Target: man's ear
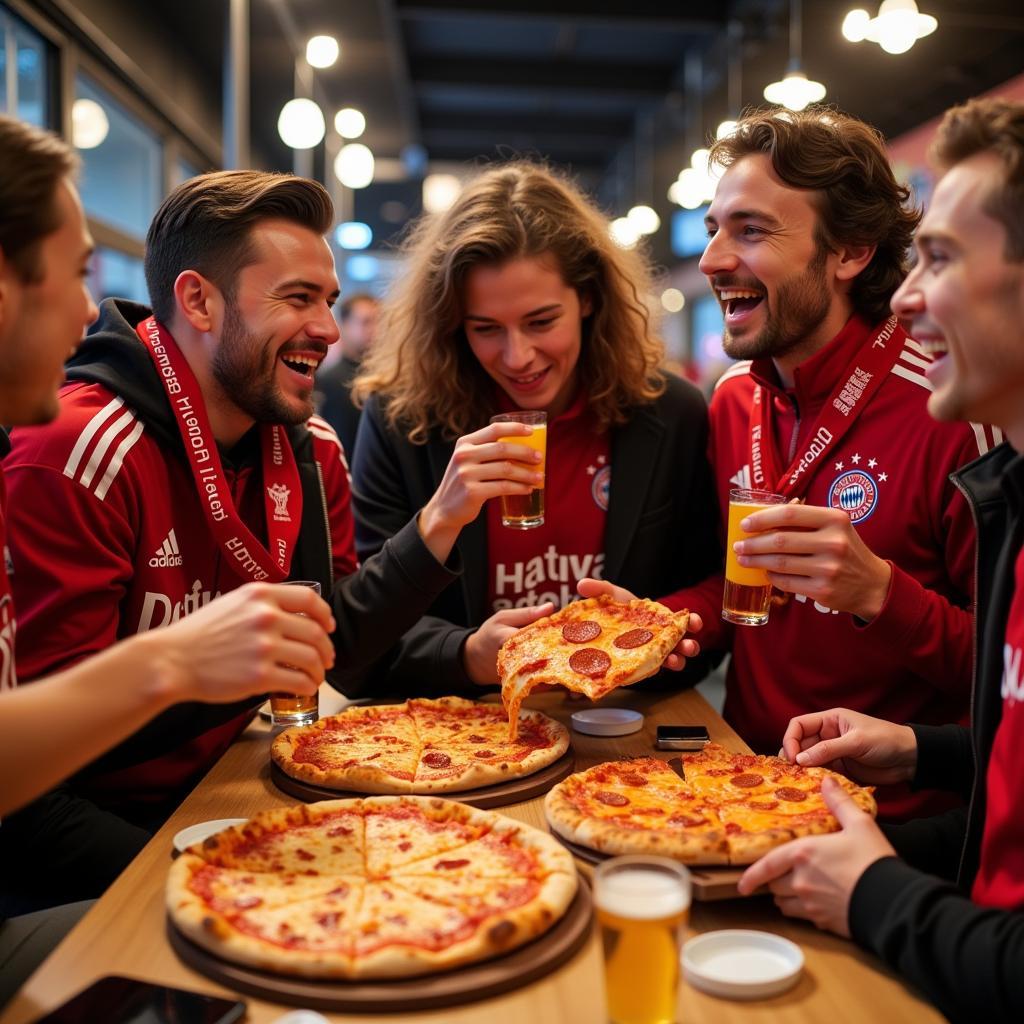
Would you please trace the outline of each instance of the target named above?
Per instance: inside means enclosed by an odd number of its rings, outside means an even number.
[[[175,281],[173,290],[178,316],[195,331],[201,334],[211,333],[219,329],[223,321],[224,307],[223,296],[219,288],[201,274],[194,270],[185,270],[180,273]]]
[[[877,248],[875,245],[863,246],[844,245],[839,247],[838,254],[838,259],[835,265],[835,276],[838,281],[851,281],[859,275],[868,265],[871,261]]]
[[[581,318],[585,318],[591,315],[593,311],[593,302],[589,292],[584,292],[579,294],[580,312]]]

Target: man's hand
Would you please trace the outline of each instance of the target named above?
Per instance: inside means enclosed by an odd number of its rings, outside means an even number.
[[[806,767],[826,767],[864,784],[887,784],[908,781],[914,776],[917,759],[916,735],[909,726],[899,725],[842,708],[800,716],[791,720],[784,735],[781,755],[791,762]]]
[[[847,513],[843,510],[790,503],[754,512],[741,522],[742,530],[760,535],[735,542],[739,565],[766,570],[773,585],[783,591],[805,596],[830,609],[851,613],[868,622],[880,612],[888,593],[892,570],[889,563],[873,554],[862,541]]]
[[[822,929],[849,937],[849,905],[852,891],[863,873],[873,862],[896,853],[871,816],[861,810],[833,779],[826,778],[821,786],[824,799],[841,826],[841,832],[795,840],[770,852],[750,867],[739,880],[738,889],[741,895],[747,895],[766,884],[774,895],[776,904],[786,916],[806,918]]]
[[[498,683],[496,662],[498,651],[507,639],[518,630],[553,612],[554,605],[548,602],[541,605],[500,611],[491,616],[473,633],[466,640],[463,651],[463,663],[466,672],[474,683],[484,686]]]
[[[623,588],[614,585],[607,581],[584,577],[577,585],[577,591],[583,598],[592,598],[607,594],[615,601],[625,603],[636,599],[635,595]],[[663,667],[673,671],[680,671],[686,666],[686,659],[696,657],[700,652],[700,647],[697,641],[684,636],[666,659]],[[701,630],[703,624],[700,616],[695,613],[690,613],[687,630],[688,634],[695,634]]]
[[[310,588],[251,582],[215,600],[171,626],[139,635],[153,646],[153,664],[167,671],[166,679],[173,699],[228,703],[275,690],[307,695],[314,693],[336,658],[329,634],[336,626],[329,606]]]
[[[505,495],[527,495],[543,483],[544,476],[537,468],[542,458],[540,453],[529,447],[497,439],[518,434],[526,436],[532,432],[530,426],[511,422],[490,425],[459,439],[437,490],[419,515],[419,530],[427,546],[442,563],[446,560],[461,529],[477,517],[485,500]]]

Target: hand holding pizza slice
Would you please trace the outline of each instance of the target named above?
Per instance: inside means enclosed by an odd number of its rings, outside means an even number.
[[[686,610],[676,613],[656,602],[640,598],[621,603],[606,595],[575,602],[515,633],[499,650],[497,663],[504,705],[509,716],[511,738],[515,739],[520,705],[530,691],[541,684],[560,685],[597,701],[617,687],[630,685],[655,674],[686,632],[690,616]]]

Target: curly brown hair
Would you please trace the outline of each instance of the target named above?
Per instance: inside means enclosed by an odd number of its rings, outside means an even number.
[[[1001,99],[975,99],[946,111],[930,151],[931,159],[944,171],[977,154],[990,152],[997,156],[1003,167],[1002,181],[994,181],[983,207],[988,215],[1003,224],[1007,232],[1006,259],[1012,262],[1024,262],[1024,104]]]
[[[823,248],[834,252],[842,245],[876,247],[871,261],[853,282],[850,297],[855,311],[873,323],[890,316],[889,301],[907,273],[907,254],[922,212],[907,207],[910,191],[896,180],[888,160],[881,134],[864,122],[832,108],[818,106],[797,112],[775,108],[754,110],[743,115],[734,134],[716,141],[711,148],[711,161],[727,167],[745,157],[760,154],[767,155],[777,176],[790,187],[815,192],[818,215],[817,242]]]
[[[626,421],[629,407],[653,401],[666,386],[658,370],[665,349],[652,329],[647,301],[651,285],[647,265],[639,253],[618,248],[610,237],[607,220],[568,179],[541,165],[518,162],[489,169],[467,184],[456,203],[446,213],[420,218],[403,248],[407,266],[401,284],[384,309],[384,327],[354,384],[357,402],[379,391],[386,420],[416,443],[424,443],[432,428],[452,439],[484,424],[494,410],[489,406],[490,380],[470,349],[463,327],[465,282],[470,270],[483,265],[500,265],[517,258],[552,257],[566,283],[591,304],[591,314],[584,319],[579,372],[601,430]]]

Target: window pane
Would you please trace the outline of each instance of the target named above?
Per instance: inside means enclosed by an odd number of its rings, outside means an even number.
[[[7,26],[9,22],[4,8],[0,4],[0,112],[8,113],[7,79]]]
[[[43,40],[33,32],[19,25],[15,31],[15,36],[17,51],[17,116],[23,120],[38,126],[46,126],[46,49]]]
[[[125,298],[148,304],[149,299],[144,276],[143,260],[107,247],[98,246],[90,263],[88,283],[91,292],[97,302],[108,297]]]
[[[156,135],[85,76],[78,76],[76,83],[76,98],[96,103],[102,112],[92,108],[88,136],[82,137],[76,127],[76,139],[83,162],[80,190],[85,208],[88,214],[139,239],[143,238],[161,197],[162,147]]]
[[[187,160],[183,159],[178,159],[176,167],[177,180],[175,184],[180,184],[196,176],[201,173],[198,167],[197,167]]]

